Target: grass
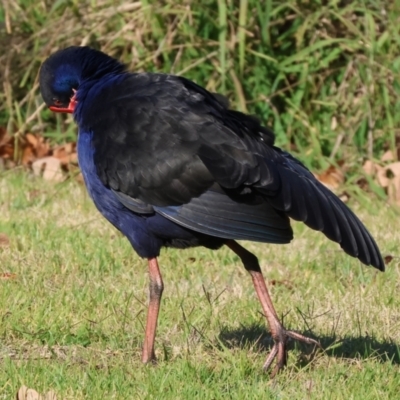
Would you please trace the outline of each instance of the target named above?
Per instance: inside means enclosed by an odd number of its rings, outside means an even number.
[[[159,323],[157,342],[158,366],[143,366],[140,361],[147,297],[146,262],[136,256],[127,241],[98,214],[82,186],[72,181],[54,185],[14,170],[2,174],[0,181],[0,231],[8,236],[10,243],[0,248],[0,275],[10,271],[16,279],[0,279],[0,302],[0,400],[13,398],[19,387],[25,385],[43,393],[53,388],[60,399],[186,399],[263,398],[286,399],[396,399],[400,382],[400,300],[399,296],[400,268],[398,253],[399,231],[389,229],[398,215],[383,203],[370,204],[368,209],[355,208],[378,241],[383,253],[395,256],[384,274],[363,266],[321,235],[298,223],[294,226],[296,239],[288,246],[245,243],[259,258],[279,315],[283,315],[286,326],[320,339],[325,350],[316,353],[307,345],[292,344],[287,368],[273,382],[261,369],[271,341],[249,278],[237,258],[225,248],[215,252],[200,248],[182,251],[165,250],[159,259],[166,287]]]

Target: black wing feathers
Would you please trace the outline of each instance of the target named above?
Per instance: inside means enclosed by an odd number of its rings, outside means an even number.
[[[288,241],[291,234],[283,214],[297,220],[303,221],[312,228],[322,232],[330,239],[339,243],[347,253],[382,270],[384,266],[378,247],[366,229],[354,214],[331,192],[317,181],[313,175],[298,161],[287,153],[274,146],[274,134],[260,124],[258,119],[228,109],[228,102],[183,78],[157,74],[127,74],[123,80],[109,88],[103,88],[103,94],[92,101],[91,106],[86,106],[87,114],[85,120],[94,132],[95,162],[102,182],[114,190],[140,201],[139,209],[147,209],[143,204],[150,204],[158,212],[189,228],[220,237],[245,238],[252,240],[283,242]],[[261,196],[269,207],[249,208],[240,216],[240,203],[236,208],[232,202],[232,193],[238,196],[250,194]],[[231,196],[216,195],[210,188],[216,183]],[[113,106],[106,110],[100,103],[102,95]],[[256,223],[256,214],[262,223]]]
[[[197,155],[199,135],[197,126],[202,122],[199,116],[188,110],[184,103],[175,100],[184,95],[167,82],[167,76],[161,75],[158,80],[149,80],[147,75],[139,74],[127,76],[126,80],[109,87],[104,88],[102,94],[85,107],[85,115],[82,116],[88,129],[94,132],[95,161],[100,179],[109,187],[150,204],[161,206],[183,204],[204,192],[215,181]],[[106,98],[114,106],[108,108],[102,103],[102,98]],[[165,93],[164,84],[171,86],[168,97]],[[169,101],[171,96],[176,102]]]
[[[374,266],[384,271],[384,264],[377,245],[372,237],[361,222],[355,215],[340,199],[324,186],[297,160],[287,153],[280,150],[281,160],[272,164],[267,162],[275,172],[281,182],[281,188],[274,196],[269,192],[268,200],[277,209],[283,211],[292,218],[303,222],[313,229],[321,231],[330,239],[338,243],[345,252],[360,259],[363,263]],[[260,193],[266,188],[259,188]]]
[[[188,203],[181,206],[157,207],[147,207],[141,202],[119,192],[114,192],[124,206],[137,213],[144,214],[156,212],[173,221],[183,226],[204,234],[227,239],[236,239],[275,243],[288,243],[293,238],[293,234],[288,217],[276,210],[259,195],[250,194],[238,196],[232,196],[215,183],[212,188]]]

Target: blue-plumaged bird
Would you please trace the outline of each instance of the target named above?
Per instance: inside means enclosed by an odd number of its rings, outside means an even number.
[[[240,240],[282,244],[291,242],[293,234],[289,218],[302,221],[312,229],[321,231],[350,255],[383,271],[384,263],[374,239],[353,212],[335,195],[318,181],[300,161],[274,145],[274,134],[256,118],[230,109],[222,97],[212,93],[183,77],[157,73],[129,73],[122,63],[99,51],[86,47],[69,47],[50,56],[43,64],[40,71],[40,88],[45,103],[54,111],[72,113],[79,128],[78,141],[78,159],[88,192],[102,215],[126,236],[139,256],[147,258],[150,278],[148,315],[142,357],[143,362],[155,361],[154,343],[161,297],[164,287],[157,260],[162,247],[186,248],[199,245],[216,250],[225,244],[239,256],[250,275],[271,331],[274,345],[264,364],[267,370],[276,358],[273,375],[285,364],[287,339],[292,338],[309,343],[318,344],[315,340],[284,328],[272,304],[257,258],[235,241]]]

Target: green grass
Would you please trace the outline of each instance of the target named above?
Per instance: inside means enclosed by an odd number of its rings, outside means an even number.
[[[158,71],[182,74],[213,91],[218,91],[228,96],[234,108],[256,114],[276,132],[278,145],[296,152],[309,168],[320,170],[341,159],[346,161],[346,173],[359,176],[363,158],[379,158],[387,148],[395,149],[400,123],[400,34],[399,27],[400,2],[383,0],[326,0],[286,0],[244,0],[236,1],[218,0],[190,1],[178,0],[119,2],[108,0],[40,2],[29,0],[2,0],[0,10],[0,74],[3,78],[4,91],[0,93],[0,126],[5,124],[11,134],[22,135],[29,131],[39,132],[57,141],[63,141],[62,132],[71,130],[72,118],[64,119],[42,108],[38,87],[38,71],[43,60],[57,49],[72,45],[92,45],[125,62],[132,71]]]
[[[288,367],[273,381],[261,369],[271,342],[250,279],[237,258],[225,248],[215,252],[200,248],[182,251],[163,251],[160,260],[165,286],[156,346],[159,362],[157,366],[143,366],[140,361],[147,297],[147,279],[146,262],[138,258],[126,240],[98,214],[82,186],[70,181],[54,185],[13,170],[0,176],[0,232],[7,234],[11,244],[0,248],[0,274],[7,272],[16,274],[16,279],[0,280],[0,399],[12,399],[20,386],[25,385],[43,393],[53,388],[60,399],[250,399],[261,398],[284,399],[397,399],[400,382],[400,268],[398,255],[399,231],[393,228],[398,215],[383,203],[370,204],[366,210],[352,205],[375,236],[384,254],[395,256],[384,274],[362,265],[342,252],[336,245],[301,224],[295,224],[295,240],[288,246],[245,243],[259,258],[279,315],[283,315],[286,327],[320,338],[324,350],[314,354],[311,346],[292,344]]]

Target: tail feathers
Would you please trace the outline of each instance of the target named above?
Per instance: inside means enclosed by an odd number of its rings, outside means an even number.
[[[275,164],[275,172],[279,174],[281,184],[281,188],[275,196],[268,196],[269,202],[277,209],[284,212],[290,217],[296,220],[302,221],[311,228],[322,232],[331,240],[340,244],[341,248],[348,254],[357,258],[366,265],[371,265],[383,272],[385,267],[378,247],[371,235],[354,213],[334,194],[317,180],[302,164],[286,153],[286,163]]]

